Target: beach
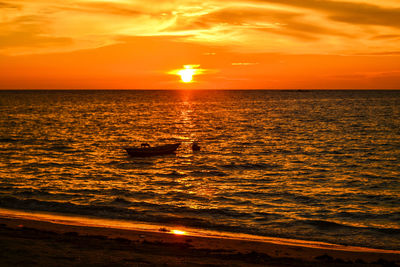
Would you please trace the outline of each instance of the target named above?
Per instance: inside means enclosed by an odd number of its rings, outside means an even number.
[[[0,262],[2,266],[138,266],[322,266],[398,266],[400,262],[400,252],[337,245],[296,240],[272,238],[264,240],[251,240],[247,238],[215,236],[191,236],[182,231],[175,232],[170,229],[162,227],[156,230],[125,229],[118,227],[100,225],[96,226],[69,222],[63,223],[58,220],[44,219],[34,216],[12,216],[3,213],[0,217],[0,243],[1,249]]]

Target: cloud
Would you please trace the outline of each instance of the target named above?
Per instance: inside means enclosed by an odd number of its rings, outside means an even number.
[[[39,50],[44,48],[46,51],[49,46],[62,46],[67,47],[74,42],[71,38],[51,36],[45,34],[45,30],[46,20],[44,20],[38,16],[21,16],[9,22],[4,23],[0,23],[0,50],[7,51],[13,50],[13,52],[20,51],[24,51],[27,49],[34,49]]]
[[[14,9],[19,9],[20,7],[20,5],[12,4],[13,3],[0,2],[0,9],[7,9],[5,8]]]
[[[384,51],[382,52],[363,53],[359,53],[358,55],[365,56],[400,56],[400,51]]]
[[[387,51],[396,51],[400,44],[400,20],[400,8],[390,0],[384,0],[377,2],[353,0],[332,1],[312,0],[237,0],[233,1],[223,0],[150,0],[146,1],[132,0],[72,0],[67,2],[59,0],[3,0],[0,4],[0,53],[13,54],[46,53],[98,48],[121,42],[121,36],[166,36],[184,41],[214,46],[222,46],[243,53],[255,52],[262,53],[310,54],[336,54],[347,55],[361,53],[383,53]]]
[[[256,65],[260,64],[256,62],[257,63],[251,62],[237,62],[230,64],[233,66],[250,66]]]
[[[347,80],[353,80],[372,79],[377,79],[396,78],[400,78],[400,71],[377,71],[373,72],[357,72],[349,74],[336,75],[332,75],[332,78],[335,78]]]
[[[358,2],[338,1],[305,0],[304,0],[257,0],[264,3],[271,3],[290,6],[322,11],[328,14],[329,17],[333,20],[354,24],[360,24],[379,25],[395,27],[400,27],[400,8],[396,7],[395,8],[385,7],[375,4],[362,3]],[[384,4],[386,1],[377,1],[377,3]]]
[[[378,35],[371,37],[371,39],[378,40],[385,40],[396,39],[400,39],[400,34],[388,34],[386,35]]]
[[[127,4],[121,4],[106,2],[90,2],[86,3],[83,3],[78,6],[66,6],[61,9],[68,11],[84,13],[102,14],[108,14],[124,16],[134,16],[146,14],[146,13],[140,11],[135,9],[131,6]]]

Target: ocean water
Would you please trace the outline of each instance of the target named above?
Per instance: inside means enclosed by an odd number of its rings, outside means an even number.
[[[319,241],[349,245],[400,250],[400,91],[0,91],[0,207],[19,210],[53,212],[70,215],[89,216],[155,223],[168,226],[184,226],[212,230]],[[122,148],[146,142],[152,145],[172,143],[178,141],[182,143],[176,154],[149,158],[130,158]],[[202,149],[194,153],[190,148],[193,141],[198,141]]]

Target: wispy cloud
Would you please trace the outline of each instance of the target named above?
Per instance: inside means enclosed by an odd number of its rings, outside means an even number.
[[[16,9],[20,8],[20,5],[12,4],[13,3],[0,2],[0,9],[7,9],[5,8],[12,9]]]
[[[4,30],[0,36],[0,49],[4,51],[17,52],[19,51],[24,52],[31,49],[46,50],[50,47],[62,47],[66,48],[73,44],[73,39],[66,37],[59,37],[46,34],[46,27],[47,21],[39,16],[32,15],[28,16],[20,16],[9,22],[0,23],[0,28]]]
[[[292,7],[304,8],[310,10],[317,10],[326,13],[330,19],[353,24],[360,24],[379,25],[395,27],[400,27],[400,7],[392,7],[389,5],[384,5],[391,2],[385,1],[378,1],[374,4],[352,1],[332,1],[328,0],[324,1],[316,0],[258,0],[259,2],[286,5]]]
[[[235,62],[230,65],[235,66],[250,66],[257,65],[260,63],[250,62]]]
[[[397,51],[400,46],[400,4],[392,0],[373,1],[345,0],[340,1],[304,0],[201,0],[150,0],[146,1],[132,0],[72,0],[68,1],[54,0],[3,0],[0,4],[0,53],[13,54],[44,53],[96,48],[121,42],[121,36],[163,36],[178,37],[181,41],[222,46],[241,52],[267,52],[291,54],[337,54],[382,53],[386,51]]]

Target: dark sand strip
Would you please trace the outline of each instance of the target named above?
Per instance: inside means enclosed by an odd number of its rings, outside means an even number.
[[[383,251],[359,248],[355,249],[345,250],[343,246],[334,245],[322,247],[281,244],[277,242],[263,242],[231,238],[190,236],[172,234],[165,229],[157,231],[147,231],[76,225],[72,225],[32,219],[0,217],[0,266],[86,266],[90,265],[101,266],[265,266],[400,266],[400,252],[394,251]]]

